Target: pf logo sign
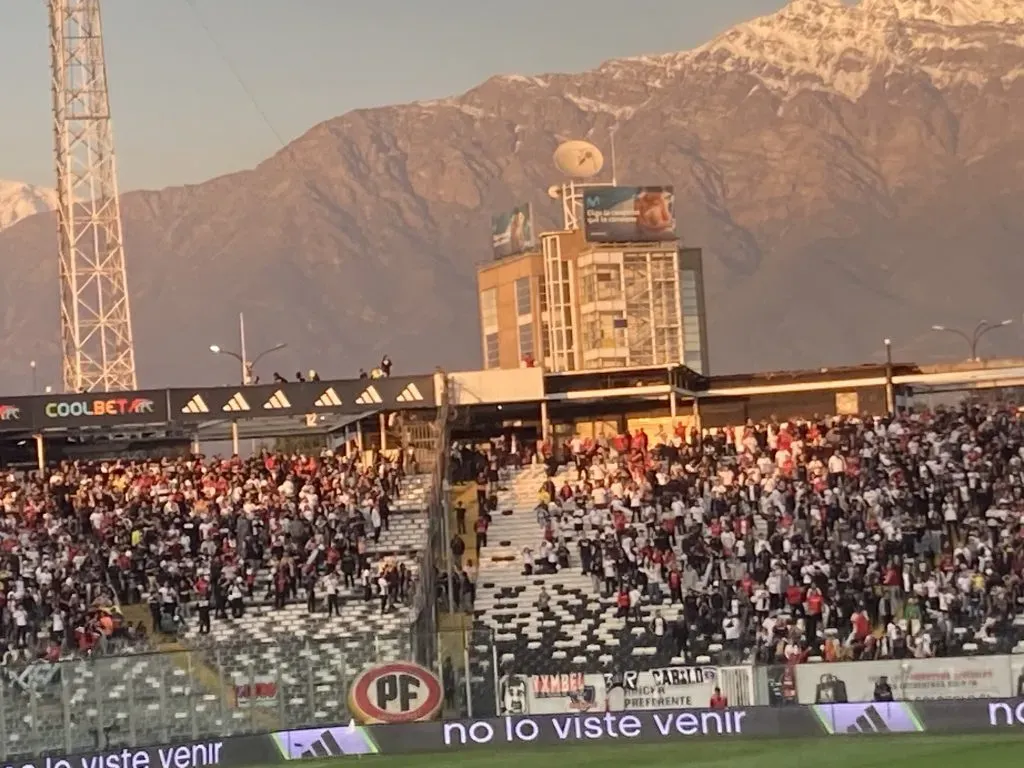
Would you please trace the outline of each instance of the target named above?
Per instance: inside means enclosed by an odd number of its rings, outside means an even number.
[[[414,663],[398,662],[372,667],[361,673],[351,686],[349,696],[349,705],[354,718],[363,724],[388,724],[418,722],[432,719],[438,713],[443,701],[443,692],[440,680],[428,670]]]

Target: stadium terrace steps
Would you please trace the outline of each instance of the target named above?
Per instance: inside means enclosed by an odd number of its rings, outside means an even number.
[[[505,490],[498,493],[498,511],[494,514],[480,566],[475,607],[478,626],[494,629],[501,668],[525,674],[562,672],[594,668],[594,659],[604,669],[623,665],[629,658],[644,657],[647,663],[685,663],[665,647],[659,647],[646,628],[659,610],[668,621],[678,618],[682,606],[641,606],[642,623],[618,617],[614,597],[601,597],[590,577],[581,574],[573,529],[561,531],[571,551],[570,568],[554,574],[524,576],[522,550],[527,546],[536,549],[541,539],[541,528],[535,512],[546,473],[543,466],[531,466],[509,476]],[[557,487],[576,480],[575,468],[561,467],[552,479]],[[543,586],[550,597],[549,610],[543,614],[535,605]]]

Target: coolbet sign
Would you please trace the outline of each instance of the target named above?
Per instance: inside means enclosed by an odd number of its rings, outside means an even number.
[[[65,400],[47,403],[44,408],[44,412],[48,418],[55,419],[74,417],[103,417],[146,414],[154,413],[154,401],[147,398],[116,398],[112,399],[90,398],[84,398],[79,400]]]
[[[389,724],[418,722],[434,719],[443,702],[443,691],[440,680],[428,670],[415,664],[402,662],[379,665],[365,670],[351,685],[349,695],[350,709],[361,724]]]

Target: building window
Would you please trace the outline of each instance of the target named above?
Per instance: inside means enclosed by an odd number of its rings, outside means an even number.
[[[500,361],[499,355],[498,333],[494,333],[486,334],[484,338],[485,344],[485,369],[498,368]]]
[[[519,358],[520,362],[529,361],[535,362],[534,338],[533,333],[533,322],[520,324],[518,328],[519,354]]]
[[[515,282],[515,288],[517,315],[520,317],[532,315],[532,302],[530,292],[530,277],[519,278]]]
[[[483,329],[485,334],[497,329],[498,325],[497,312],[497,302],[496,289],[492,288],[481,292],[480,296],[481,316]]]

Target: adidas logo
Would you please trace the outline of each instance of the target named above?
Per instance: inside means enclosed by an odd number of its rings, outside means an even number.
[[[396,398],[398,402],[404,403],[415,402],[420,402],[424,400],[424,397],[415,383],[409,383]]]
[[[209,413],[209,409],[204,399],[200,394],[195,394],[181,410],[182,413],[189,414],[202,414]]]
[[[356,399],[355,403],[362,405],[371,405],[382,404],[383,400],[379,393],[373,385],[369,385]]]
[[[847,728],[847,733],[887,733],[891,730],[877,709],[873,706],[868,706],[855,722]]]
[[[311,744],[301,753],[300,757],[304,759],[311,758],[321,758],[342,756],[346,754],[343,748],[338,742],[331,730],[325,730],[316,741]]]
[[[278,390],[272,395],[268,401],[263,404],[263,408],[270,410],[288,409],[292,407],[290,402],[285,394],[282,390]]]
[[[250,406],[242,394],[243,393],[237,392],[231,398],[221,409],[225,412],[242,412],[251,410]]]
[[[340,398],[333,387],[329,388],[315,401],[314,406],[324,408],[341,406],[342,402]]]

